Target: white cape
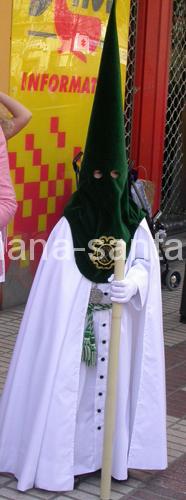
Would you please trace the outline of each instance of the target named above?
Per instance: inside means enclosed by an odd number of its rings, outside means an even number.
[[[41,259],[31,291],[16,344],[0,406],[0,472],[12,472],[18,479],[18,489],[23,491],[34,486],[49,490],[64,491],[73,489],[74,479],[79,464],[75,463],[77,427],[77,419],[79,400],[82,344],[86,314],[91,286],[91,282],[81,275],[76,265],[74,256],[71,231],[67,220],[63,217],[54,228],[47,243],[48,260]],[[165,418],[166,414],[165,398],[164,353],[162,326],[161,289],[158,257],[150,232],[144,219],[136,231],[126,265],[126,272],[130,273],[132,279],[137,279],[139,290],[135,299],[123,307],[117,394],[117,405],[112,474],[116,479],[126,479],[128,468],[145,469],[162,469],[167,467],[166,434]],[[58,238],[68,241],[70,256],[68,260],[62,261],[55,258],[56,247]],[[101,465],[102,440],[97,449],[99,460],[94,464],[90,465],[89,470]],[[149,257],[138,259],[143,241]],[[104,363],[98,362],[95,375],[99,379],[100,369]],[[86,434],[86,429],[81,437],[84,442]]]

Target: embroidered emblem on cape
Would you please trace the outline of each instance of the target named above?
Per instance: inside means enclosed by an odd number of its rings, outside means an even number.
[[[89,255],[90,259],[95,266],[99,269],[112,269],[114,265],[114,249],[116,245],[116,239],[113,237],[102,236],[98,239],[92,240],[92,246],[93,252]]]

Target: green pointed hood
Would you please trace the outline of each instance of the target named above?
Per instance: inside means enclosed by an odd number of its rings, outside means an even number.
[[[64,213],[71,227],[77,265],[82,274],[93,282],[102,283],[107,282],[108,278],[113,270],[114,263],[111,257],[110,247],[116,239],[122,238],[127,244],[127,252],[129,251],[133,235],[144,215],[136,206],[129,196],[128,187],[128,170],[125,145],[123,110],[119,50],[116,21],[115,4],[114,0],[108,23],[102,55],[97,84],[81,169],[79,186],[77,192],[73,194],[71,199]],[[95,177],[95,171],[99,171],[99,178]],[[78,251],[77,248],[84,248],[86,251]]]

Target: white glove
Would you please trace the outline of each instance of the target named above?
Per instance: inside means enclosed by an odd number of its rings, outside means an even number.
[[[126,277],[125,279],[120,281],[114,280],[114,275],[110,275],[112,276],[107,280],[111,283],[111,289],[110,293],[111,301],[123,304],[129,302],[132,297],[137,293],[138,288],[136,283],[132,280]]]

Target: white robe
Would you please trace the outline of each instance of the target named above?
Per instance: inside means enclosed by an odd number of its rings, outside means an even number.
[[[54,228],[47,243],[47,260],[41,259],[30,294],[17,340],[0,406],[0,472],[12,472],[18,479],[18,489],[23,491],[34,486],[48,490],[64,491],[73,489],[75,474],[93,471],[101,467],[105,399],[111,311],[94,312],[94,324],[98,347],[98,359],[96,368],[88,368],[81,361],[82,345],[86,313],[92,284],[78,270],[74,256],[71,231],[67,220],[63,217]],[[118,479],[127,479],[127,468],[146,469],[163,469],[167,467],[164,355],[160,277],[158,256],[152,238],[145,220],[143,220],[135,234],[124,272],[138,283],[138,293],[123,308],[118,374],[116,422],[115,426],[112,476]],[[59,239],[67,240],[71,256],[64,260],[56,260],[55,254]],[[106,284],[98,286],[104,290],[110,286]]]

